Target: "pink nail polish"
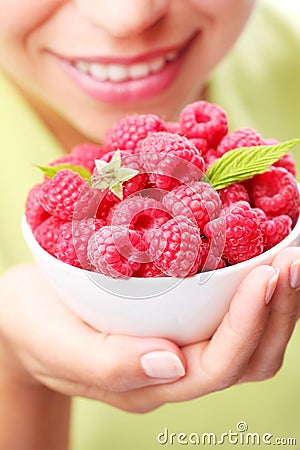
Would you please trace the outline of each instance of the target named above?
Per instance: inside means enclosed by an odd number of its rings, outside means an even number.
[[[268,305],[271,300],[272,297],[276,288],[280,272],[278,268],[277,267],[276,272],[270,279],[267,284],[265,292],[265,304]]]

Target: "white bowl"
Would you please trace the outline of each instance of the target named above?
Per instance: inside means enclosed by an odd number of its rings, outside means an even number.
[[[96,329],[105,332],[129,335],[163,337],[171,339],[179,345],[183,345],[210,338],[220,323],[238,286],[247,273],[255,267],[264,264],[270,264],[279,250],[292,245],[298,245],[300,240],[300,218],[288,237],[268,251],[256,257],[233,266],[209,272],[198,274],[192,277],[181,279],[168,277],[158,278],[146,278],[114,279],[71,266],[58,260],[45,251],[36,241],[24,217],[22,223],[24,237],[33,254],[36,261],[42,271],[67,306],[84,321]]]

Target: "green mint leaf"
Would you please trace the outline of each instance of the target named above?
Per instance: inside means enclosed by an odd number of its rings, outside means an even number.
[[[40,169],[47,177],[51,179],[60,171],[66,169],[68,169],[78,174],[85,180],[89,180],[92,174],[89,170],[82,166],[79,166],[66,163],[62,163],[64,164],[58,164],[54,166],[49,166],[33,165],[36,167]]]
[[[208,169],[205,175],[208,179],[209,183],[217,190],[222,189],[232,184],[251,178],[255,175],[266,172],[270,166],[276,162],[297,144],[300,143],[300,139],[295,139],[274,145],[265,145],[249,147],[244,147],[231,150],[227,152],[220,158],[215,161]]]

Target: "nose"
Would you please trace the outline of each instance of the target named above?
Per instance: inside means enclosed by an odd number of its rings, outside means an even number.
[[[77,9],[84,19],[96,26],[106,29],[112,35],[117,38],[130,37],[141,33],[151,27],[166,15],[170,0],[76,0]]]

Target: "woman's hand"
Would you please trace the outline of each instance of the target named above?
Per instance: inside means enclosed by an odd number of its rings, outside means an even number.
[[[31,265],[22,265],[9,270],[4,276],[0,285],[0,335],[8,350],[7,355],[6,367],[17,373],[30,385],[41,384],[57,392],[70,396],[80,396],[96,398],[103,401],[109,401],[111,392],[126,392],[146,386],[173,381],[184,375],[184,360],[181,352],[175,344],[165,339],[131,337],[105,334],[96,331],[84,323],[66,308],[35,266]],[[147,410],[147,402],[145,398],[145,407]],[[126,409],[126,405],[118,405]]]
[[[180,348],[166,339],[129,337],[99,333],[82,322],[62,304],[35,266],[28,265],[16,267],[7,272],[1,282],[0,328],[8,353],[7,365],[30,385],[41,384],[54,391],[70,396],[82,396],[96,399],[133,412],[146,412],[165,403],[187,400],[226,388],[238,382],[261,380],[274,375],[281,365],[284,352],[298,317],[299,301],[295,287],[300,283],[300,249],[295,247],[281,251],[270,266],[261,266],[255,269],[244,279],[233,299],[229,310],[212,339]]]
[[[184,375],[184,362],[182,354],[177,346],[171,342],[163,339],[116,336],[100,333],[87,326],[66,308],[44,279],[38,269],[31,265],[21,265],[13,268],[6,272],[0,282],[0,448],[7,450],[66,450],[68,446],[70,403],[69,396],[83,396],[97,399],[117,406],[121,408],[136,411],[153,409],[152,401],[146,392],[142,401],[143,405],[135,404],[135,396],[130,399],[130,393],[145,386],[171,382]],[[128,394],[124,399],[122,393]]]
[[[211,392],[227,388],[237,383],[249,381],[260,381],[274,376],[281,366],[286,348],[300,313],[300,247],[292,247],[283,250],[277,255],[271,266],[261,266],[250,272],[240,285],[231,303],[230,308],[211,340],[186,346],[181,348],[186,362],[186,375],[175,383],[145,389],[136,391],[135,404],[142,404],[145,392],[151,393],[154,407],[166,402],[175,402],[187,400],[202,396]]]

